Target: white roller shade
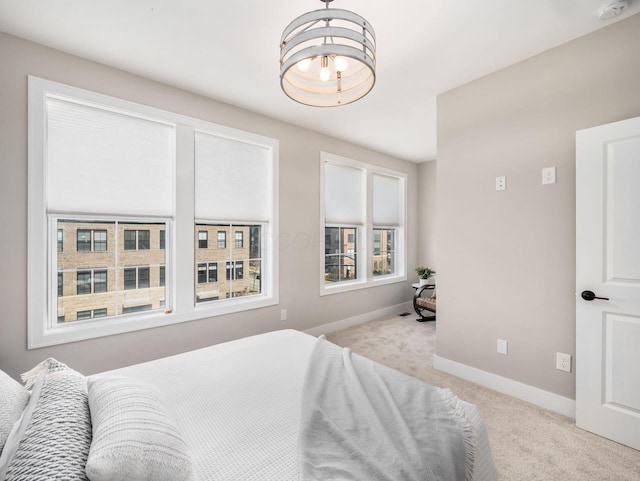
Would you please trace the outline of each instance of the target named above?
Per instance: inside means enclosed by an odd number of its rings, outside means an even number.
[[[271,148],[208,134],[197,132],[195,136],[195,215],[197,219],[206,220],[251,221],[269,221],[272,212],[273,153]]]
[[[384,175],[373,173],[373,212],[372,219],[374,225],[389,226],[399,226],[401,223],[401,205],[403,205],[402,198],[401,179]]]
[[[54,98],[47,98],[47,142],[46,161],[47,209],[51,212],[88,213],[122,215],[160,215],[167,216],[173,214],[173,168],[175,155],[174,138],[174,126]]]
[[[325,222],[331,224],[340,224],[357,225],[363,223],[363,214],[365,202],[364,193],[365,170],[326,162],[325,167]]]

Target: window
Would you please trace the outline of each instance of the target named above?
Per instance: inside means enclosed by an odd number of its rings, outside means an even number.
[[[208,264],[208,282],[217,282],[218,279],[217,274],[217,264],[218,263],[214,262]]]
[[[99,252],[103,252],[107,251],[107,230],[93,230],[94,240],[94,251]]]
[[[146,250],[150,249],[150,230],[124,230],[124,250]]]
[[[77,231],[77,252],[84,252],[91,251],[91,230],[79,229]]]
[[[150,286],[150,271],[149,267],[139,267],[138,270],[138,288],[140,289],[145,288],[149,288]]]
[[[125,268],[123,276],[124,282],[124,290],[142,289],[150,287],[150,267],[131,267],[129,268]]]
[[[208,246],[208,232],[206,231],[199,231],[198,234],[198,247],[202,249],[206,249]]]
[[[226,232],[224,231],[218,231],[217,236],[217,248],[220,249],[226,249]]]
[[[77,252],[87,252],[91,251],[100,252],[107,252],[107,230],[77,229]],[[59,247],[58,252],[63,252],[61,248],[61,240],[63,236],[64,229],[58,229]]]
[[[138,250],[146,250],[150,249],[150,231],[148,230],[139,230],[138,232],[137,230],[138,238]]]
[[[235,234],[235,248],[242,248],[243,246],[243,231],[236,231]]]
[[[128,290],[137,289],[137,268],[124,268],[124,289]]]
[[[199,284],[208,282],[207,281],[207,264],[205,263],[199,263],[197,267],[198,279],[197,281]]]
[[[84,320],[103,317],[107,317],[107,308],[102,308],[98,309],[77,311],[77,320]]]
[[[136,250],[136,244],[137,246],[136,237],[136,231],[134,230],[125,230],[124,233],[124,249],[127,250]]]
[[[274,245],[262,243],[263,236],[277,236],[277,182],[278,144],[275,140],[29,76],[29,226],[28,254],[34,275],[28,276],[28,348],[32,348],[203,318],[278,304],[278,264]],[[193,243],[194,217],[208,238],[216,235],[217,249],[198,249],[198,233]],[[233,262],[234,278],[226,282],[217,275],[218,262]],[[79,312],[91,311],[91,319],[74,328]],[[205,283],[197,284],[198,264],[205,263]],[[76,238],[75,250],[62,245],[62,240]],[[176,175],[177,166],[188,166],[186,175]],[[236,247],[235,233],[241,231],[242,247]],[[222,220],[237,219],[237,226]],[[227,243],[227,235],[234,235],[234,242]],[[82,304],[77,302],[78,291],[83,297]],[[211,251],[219,256],[206,258]],[[118,323],[112,320],[126,314]]]
[[[96,270],[93,277],[94,287],[94,293],[103,293],[107,292],[107,270]]]
[[[91,271],[78,271],[77,274],[77,280],[76,284],[77,288],[77,295],[90,294],[92,293],[91,286]]]
[[[406,175],[323,152],[321,156],[322,168],[322,189],[321,216],[324,233],[321,260],[322,264],[321,295],[368,287],[382,283],[397,282],[406,280],[405,242],[404,232]]]

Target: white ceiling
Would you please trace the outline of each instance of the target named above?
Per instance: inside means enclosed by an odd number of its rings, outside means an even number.
[[[608,0],[406,0],[392,2],[377,0],[335,0],[330,7],[351,10],[365,17],[375,28],[377,40],[377,80],[373,91],[355,104],[332,108],[314,108],[297,104],[282,93],[279,84],[279,42],[282,31],[291,20],[307,11],[325,7],[319,0],[0,0],[0,30],[27,39],[314,130],[414,162],[436,158],[436,95],[639,12],[640,0],[632,1],[623,15],[613,20],[600,21],[596,13]]]

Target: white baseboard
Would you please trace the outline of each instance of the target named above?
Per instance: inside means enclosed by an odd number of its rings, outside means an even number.
[[[516,381],[485,371],[454,361],[435,355],[433,357],[433,367],[436,369],[484,386],[494,390],[520,399],[525,401],[575,419],[575,401],[571,399]]]
[[[311,328],[304,331],[306,333],[315,336],[326,334],[366,322],[382,318],[400,314],[402,312],[408,311],[413,312],[412,302],[406,302],[400,304],[373,311],[348,318],[336,321]]]

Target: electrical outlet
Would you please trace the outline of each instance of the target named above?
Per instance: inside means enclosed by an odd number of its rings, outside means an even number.
[[[285,321],[287,318],[287,311],[286,309],[282,309],[281,312],[281,321]]]
[[[571,361],[572,357],[570,354],[566,354],[558,352],[556,362],[556,369],[568,372],[571,372]]]
[[[505,190],[506,188],[506,176],[498,176],[500,177],[496,177],[496,190]]]

